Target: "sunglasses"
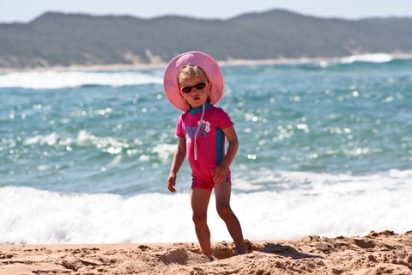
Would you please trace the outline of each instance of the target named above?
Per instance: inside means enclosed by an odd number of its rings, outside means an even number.
[[[181,92],[187,94],[189,94],[192,90],[192,88],[196,88],[197,90],[201,90],[205,89],[208,83],[204,82],[200,82],[198,83],[193,86],[185,86],[180,89]]]

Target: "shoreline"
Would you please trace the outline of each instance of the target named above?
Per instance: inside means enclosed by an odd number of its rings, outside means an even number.
[[[106,64],[84,65],[56,66],[28,68],[0,68],[0,73],[6,74],[9,73],[36,72],[55,71],[59,72],[80,71],[104,71],[127,70],[161,69],[166,67],[168,63],[162,62],[156,63],[123,64]],[[403,60],[408,59],[412,59],[412,53],[408,54],[386,53],[372,53],[368,54],[363,54],[339,57],[331,57],[303,58],[289,59],[285,58],[273,59],[251,60],[245,59],[237,59],[218,61],[220,66],[244,66],[253,65],[296,64],[302,64],[324,62],[338,62],[355,56],[384,55],[390,56],[394,59],[398,59]]]
[[[340,274],[344,275],[355,274],[412,274],[412,230],[402,234],[397,234],[392,231],[387,230],[380,233],[372,231],[367,235],[362,237],[357,236],[347,237],[342,236],[331,238],[316,236],[305,236],[301,240],[289,241],[263,241],[253,242],[245,240],[249,254],[233,256],[234,246],[231,242],[224,242],[213,243],[214,260],[200,254],[198,243],[176,243],[140,244],[136,243],[110,244],[0,244],[0,274],[71,274],[75,275],[90,274],[199,274],[324,274]]]

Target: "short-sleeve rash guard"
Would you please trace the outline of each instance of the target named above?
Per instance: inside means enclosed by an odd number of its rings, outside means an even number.
[[[192,175],[195,180],[197,178],[202,181],[208,182],[213,185],[213,178],[212,174],[214,170],[222,161],[225,155],[225,136],[222,130],[226,128],[234,125],[228,114],[222,109],[214,106],[209,103],[205,105],[205,111],[203,119],[204,123],[203,123],[197,136],[197,160],[195,160],[194,153],[194,143],[195,135],[202,113],[202,107],[191,110],[181,115],[178,119],[176,129],[176,136],[186,139],[186,156],[192,169]]]

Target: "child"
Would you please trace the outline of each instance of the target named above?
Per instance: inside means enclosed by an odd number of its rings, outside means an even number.
[[[247,253],[240,224],[230,206],[231,187],[230,166],[236,154],[238,147],[238,139],[231,120],[227,114],[222,109],[213,106],[223,95],[224,82],[223,75],[217,62],[207,54],[200,52],[187,52],[175,57],[167,66],[164,77],[164,88],[166,96],[173,106],[184,112],[178,119],[175,133],[178,137],[178,142],[167,183],[167,187],[171,192],[175,192],[177,174],[186,156],[192,169],[192,180],[191,203],[196,234],[203,253],[211,258],[212,252],[210,238],[210,233],[207,223],[207,210],[212,190],[215,190],[217,212],[226,224],[228,230],[236,246],[236,254],[243,254]],[[228,148],[225,155],[225,138],[228,142]]]

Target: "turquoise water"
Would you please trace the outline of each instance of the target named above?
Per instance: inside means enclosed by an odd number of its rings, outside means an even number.
[[[291,213],[296,213],[296,219],[279,231],[258,231],[246,228],[246,234],[258,239],[299,237],[303,234],[358,234],[379,229],[412,230],[412,220],[401,217],[411,215],[412,148],[412,60],[389,60],[380,63],[373,59],[365,61],[333,62],[222,67],[226,84],[224,98],[216,105],[225,109],[232,117],[241,145],[232,167],[234,202],[246,224],[272,222],[279,227],[277,218],[290,220]],[[187,202],[190,189],[190,170],[186,162],[182,168],[178,180],[178,195],[170,195],[165,186],[177,140],[174,134],[175,122],[180,113],[170,105],[163,94],[162,85],[163,68],[156,69],[119,71],[29,72],[0,75],[0,209],[9,209],[0,215],[0,242],[94,242],[159,241],[159,235],[184,241],[194,239],[189,218],[183,220],[190,227],[187,232],[168,236],[165,232],[149,233],[151,227],[137,230],[141,225],[130,225],[130,234],[102,233],[98,239],[90,239],[90,229],[75,230],[77,222],[91,220],[101,229],[103,224],[94,211],[104,204],[119,209],[134,201],[143,212],[133,213],[126,211],[112,213],[127,220],[127,215],[149,216],[161,212],[159,219],[152,226],[161,225],[162,217],[171,213],[161,211],[165,204],[190,212]],[[63,211],[62,198],[68,199],[67,205],[81,205],[67,214],[71,219],[62,221],[63,229],[52,222],[45,224],[33,218],[33,212],[45,215],[54,207]],[[348,200],[355,204],[353,211],[372,211],[378,206],[383,209],[375,215],[361,218],[341,227],[349,209],[339,210]],[[318,213],[332,210],[336,219],[324,224],[321,216],[305,222],[308,232],[301,232],[302,210],[306,208]],[[28,236],[25,228],[15,228],[17,220],[29,218],[44,231],[52,233]],[[394,220],[381,221],[381,216],[396,210],[401,216]],[[267,219],[268,209],[273,209],[279,217]],[[337,206],[325,205],[325,200],[332,202],[341,202]],[[90,201],[96,202],[95,210],[88,209]],[[243,209],[245,200],[249,205],[251,213]],[[159,203],[159,209],[153,206],[154,196]],[[23,208],[29,197],[32,207]],[[15,204],[23,205],[17,210],[11,210]],[[176,224],[176,232],[182,232],[181,225]],[[261,219],[256,218],[256,213],[262,213]],[[307,197],[322,197],[322,201]],[[43,205],[45,198],[51,205]],[[65,232],[62,237],[55,232]]]

